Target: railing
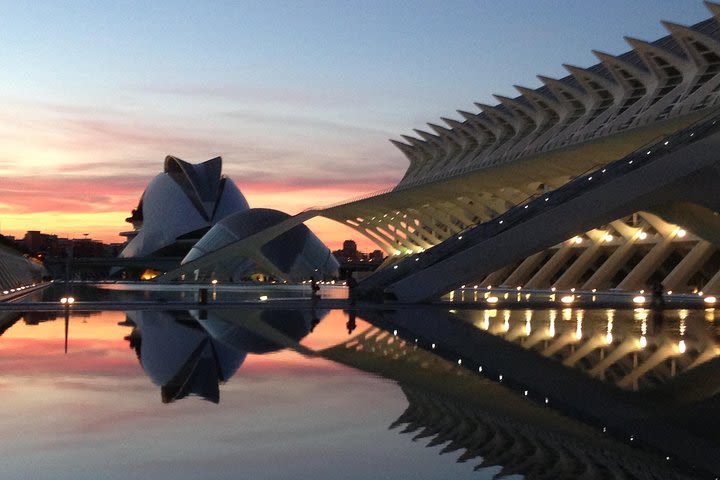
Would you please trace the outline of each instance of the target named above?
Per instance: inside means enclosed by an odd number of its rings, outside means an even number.
[[[585,172],[552,192],[532,195],[491,220],[470,227],[421,253],[407,257],[391,266],[375,272],[361,282],[360,287],[371,288],[386,285],[395,278],[399,278],[406,273],[427,267],[450,256],[482,239],[490,238],[539,213],[564,203],[591,189],[596,188],[607,183],[611,180],[643,166],[680,146],[689,144],[715,131],[720,131],[720,114],[703,119],[684,129],[638,149],[621,159],[594,170]]]

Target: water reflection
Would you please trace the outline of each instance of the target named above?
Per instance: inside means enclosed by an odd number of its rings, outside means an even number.
[[[139,311],[127,312],[125,324],[134,328],[126,339],[134,350],[145,372],[155,384],[161,387],[161,396],[163,403],[170,403],[193,394],[216,404],[220,399],[219,385],[229,380],[240,367],[248,353],[263,354],[289,348],[305,353],[305,349],[298,342],[310,332],[328,312],[286,310],[201,310],[197,311]]]
[[[233,377],[249,356],[291,350],[314,362],[346,366],[382,378],[384,384],[397,385],[396,393],[404,395],[405,403],[384,417],[395,439],[420,441],[489,476],[515,474],[527,479],[649,479],[714,478],[720,471],[720,460],[716,454],[720,445],[720,352],[718,330],[705,311],[666,310],[660,315],[644,309],[630,310],[449,310],[408,308],[395,311],[351,311],[326,319],[327,311],[247,308],[172,311],[144,310],[127,312],[123,325],[130,330],[125,339],[135,352],[145,374],[160,388],[162,401],[167,404],[192,395],[218,404],[221,386]],[[318,390],[329,399],[347,384],[345,375],[331,388]],[[368,429],[366,442],[389,442],[379,431]],[[379,399],[370,393],[357,396],[374,408]],[[0,322],[9,329],[19,318],[8,313]],[[26,315],[26,323],[52,319],[51,315]],[[301,435],[313,435],[320,423],[305,426]],[[305,399],[298,394],[292,416]],[[261,379],[279,372],[263,369]],[[173,414],[190,402],[182,402],[172,409]],[[249,382],[238,375],[232,383]],[[287,386],[296,395],[298,384]],[[334,329],[324,329],[334,319]],[[227,414],[237,416],[237,408]]]
[[[477,469],[493,465],[502,466],[501,475],[519,473],[528,478],[691,478],[677,472],[706,471],[714,476],[720,469],[718,430],[703,425],[706,418],[717,418],[719,354],[715,327],[706,323],[701,313],[690,316],[687,311],[670,311],[648,323],[646,311],[575,311],[558,318],[556,311],[465,311],[409,310],[390,312],[365,312],[363,317],[375,326],[341,347],[330,358],[397,380],[407,397],[410,406],[392,427],[404,426],[402,433],[415,433],[415,439],[430,438],[428,446],[444,444],[443,452],[462,450],[458,461],[480,458]]]

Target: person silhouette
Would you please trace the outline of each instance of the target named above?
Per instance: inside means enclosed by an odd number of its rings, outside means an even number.
[[[357,327],[356,320],[356,315],[354,310],[350,310],[348,313],[348,320],[346,324],[346,328],[348,329],[348,334],[352,334],[352,333],[356,328]]]
[[[665,308],[665,301],[663,295],[663,286],[661,282],[656,279],[652,286],[651,300],[650,305],[651,309],[657,310]]]
[[[320,288],[315,279],[314,277],[315,276],[311,277],[311,286],[312,294],[313,298],[319,298],[319,292]]]
[[[348,294],[351,304],[354,304],[356,299],[355,291],[355,287],[356,289],[358,283],[356,279],[352,276],[352,273],[350,273],[347,279],[348,293]]]

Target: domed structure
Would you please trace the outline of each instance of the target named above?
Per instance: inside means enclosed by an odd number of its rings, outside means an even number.
[[[120,255],[124,258],[154,256],[165,256],[182,258],[199,238],[215,223],[229,214],[250,209],[247,201],[234,183],[222,175],[222,158],[217,157],[198,164],[192,164],[172,156],[167,156],[164,163],[164,171],[156,176],[148,185],[131,217],[126,220],[134,225],[134,231],[126,233],[130,240]]]
[[[129,338],[130,345],[135,351],[144,370],[153,383],[161,387],[162,400],[165,404],[190,395],[198,396],[215,403],[219,402],[219,391],[218,384],[226,381],[233,376],[245,359],[245,353],[225,346],[208,335],[187,312],[151,311],[127,312],[127,320],[135,326]]]
[[[152,180],[141,197],[139,204],[127,221],[133,224],[134,230],[123,234],[131,238],[119,257],[138,260],[131,268],[137,269],[137,277],[143,270],[148,269],[141,278],[151,278],[160,273],[197,260],[198,268],[193,264],[193,280],[208,277],[238,280],[249,274],[262,274],[281,280],[294,280],[335,275],[339,265],[328,248],[302,223],[292,226],[286,224],[284,233],[265,232],[262,242],[256,238],[249,242],[241,242],[258,233],[266,231],[291,218],[288,214],[272,209],[250,209],[246,199],[232,181],[221,174],[222,158],[217,157],[199,164],[191,164],[170,155],[165,160],[164,171]],[[218,248],[233,246],[232,251],[217,253]],[[207,253],[216,253],[210,258],[203,258]]]
[[[299,342],[305,337],[310,334],[327,314],[328,310],[274,310],[261,309],[243,310],[241,317],[236,310],[213,310],[206,311],[201,315],[197,312],[191,312],[213,340],[242,355],[249,354],[261,355],[281,350],[285,348],[298,349]]]
[[[229,258],[222,265],[222,270],[231,274],[232,279],[236,280],[249,273],[262,272],[289,280],[298,280],[313,276],[322,277],[334,275],[338,268],[338,262],[327,247],[304,224],[299,224],[266,243],[251,255]],[[262,231],[291,217],[287,214],[278,210],[259,208],[234,213],[218,222],[196,243],[181,263],[184,264],[201,258],[208,253]]]
[[[160,387],[163,403],[170,403],[188,396],[196,396],[218,404],[220,397],[219,385],[228,381],[242,365],[248,353],[260,355],[288,348],[296,348],[298,342],[312,331],[328,311],[266,310],[246,310],[239,318],[236,311],[145,311],[126,312],[127,324],[134,327],[127,339],[135,351],[143,369],[154,384]]]

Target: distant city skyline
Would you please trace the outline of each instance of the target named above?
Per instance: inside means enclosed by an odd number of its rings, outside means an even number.
[[[512,85],[540,86],[534,75],[564,76],[563,62],[586,67],[596,62],[591,49],[617,54],[628,50],[622,35],[651,40],[666,34],[659,20],[693,24],[710,16],[701,1],[651,0],[592,2],[562,1],[467,1],[439,5],[427,2],[221,2],[211,9],[192,2],[160,2],[132,7],[109,2],[39,2],[26,6],[4,1],[0,30],[3,85],[0,130],[0,233],[18,236],[27,230],[44,230],[66,237],[82,237],[83,233],[106,242],[119,242],[118,232],[130,228],[124,221],[167,153],[197,162],[222,154],[225,172],[238,184],[252,206],[261,205],[294,213],[314,205],[325,205],[396,184],[408,163],[388,141],[445,117],[459,118],[454,109],[476,110],[472,102],[494,103],[492,93],[515,96]],[[308,224],[332,250],[340,247],[344,239],[353,238],[364,251],[373,249],[372,243],[336,223],[321,218]]]

